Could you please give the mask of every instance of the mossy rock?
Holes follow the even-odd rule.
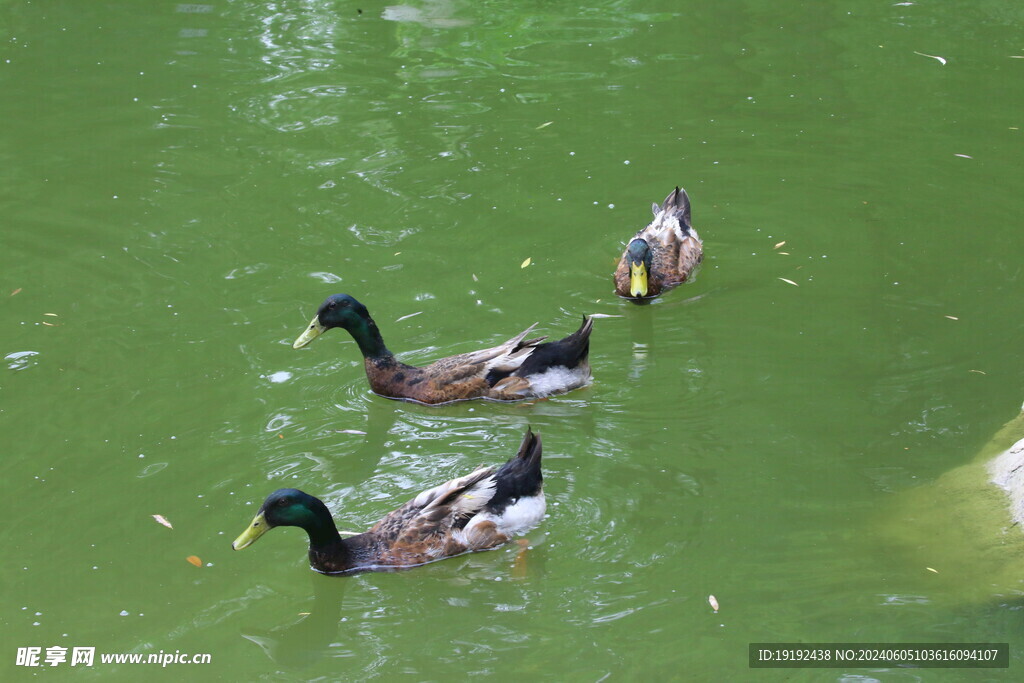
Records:
[[[970,463],[947,472],[933,482],[902,493],[883,526],[881,537],[910,555],[903,560],[920,565],[921,570],[934,574],[936,593],[971,600],[998,597],[1024,597],[1024,417],[1023,413],[1005,425]]]

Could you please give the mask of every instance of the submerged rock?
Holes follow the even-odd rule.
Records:
[[[918,577],[934,599],[979,600],[995,596],[1024,598],[1024,443],[1024,411],[1022,407],[1022,413],[1004,426],[970,463],[946,472],[934,482],[903,492],[882,523],[880,538],[899,550],[903,567]]]

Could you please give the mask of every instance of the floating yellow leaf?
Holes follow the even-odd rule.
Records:
[[[795,286],[799,286],[797,283],[789,279],[780,277],[779,279],[784,282],[791,285]]]
[[[719,603],[714,595],[708,595],[708,601],[713,610],[717,613],[719,610]]]
[[[781,252],[777,252],[781,255],[790,255],[790,253],[789,252],[785,252],[779,251]]]
[[[22,288],[18,287],[20,288],[17,288],[10,293],[10,296],[12,296],[16,295],[22,291]]]
[[[930,567],[926,567],[927,570],[934,573],[938,573],[939,572],[935,569]]]
[[[312,613],[308,612],[302,612],[298,613],[298,616],[308,616]]]
[[[173,529],[172,525],[163,515],[157,514],[151,515],[159,524],[163,525],[168,528]]]
[[[955,320],[959,320],[959,318],[954,316],[948,315],[943,316],[946,317],[948,319]]]
[[[282,433],[277,434],[278,438],[282,439],[284,438]]]
[[[530,265],[532,261],[532,257],[527,257],[522,263],[520,267],[524,269]]]
[[[197,556],[193,555],[189,555],[186,559],[189,563],[197,567],[201,567],[202,563],[201,559]]]
[[[786,244],[786,241],[784,240],[774,245],[773,249],[778,249]]]

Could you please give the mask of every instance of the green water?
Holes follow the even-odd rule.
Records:
[[[401,5],[248,1],[207,3],[0,2],[0,255],[2,475],[2,668],[5,681],[40,673],[14,664],[17,647],[95,646],[98,652],[210,652],[212,664],[166,668],[196,680],[434,680],[460,678],[571,680],[838,680],[847,674],[908,681],[906,673],[859,669],[750,671],[746,644],[759,641],[1010,642],[1011,668],[974,677],[1016,679],[1024,662],[1021,584],[996,585],[942,563],[940,535],[895,548],[882,542],[887,510],[971,459],[1024,400],[1021,209],[1024,9],[1017,3],[666,2],[508,3],[442,0]],[[527,423],[544,436],[548,515],[522,559],[514,546],[401,572],[332,579],[308,571],[301,530],[278,529],[242,553],[229,548],[268,492],[295,485],[326,499],[344,530],[361,530],[424,488],[513,454]],[[567,335],[585,312],[617,316],[598,319],[591,346],[592,387],[526,406],[472,402],[430,409],[369,395],[355,344],[337,330],[300,352],[290,346],[325,295],[348,291],[368,305],[391,348],[413,364],[499,342],[538,320],[543,334]],[[613,297],[610,275],[624,243],[676,183],[688,189],[707,257],[695,280],[648,307],[636,307]],[[159,667],[96,664],[91,670],[52,667],[47,674],[139,680]],[[961,503],[924,495],[922,515]],[[971,672],[930,670],[926,679],[954,680]]]

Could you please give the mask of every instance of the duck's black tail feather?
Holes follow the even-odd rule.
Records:
[[[536,469],[539,471],[542,454],[542,443],[540,435],[533,432],[531,427],[528,427],[515,458],[518,461],[524,461],[529,469]]]
[[[560,366],[573,369],[587,362],[589,353],[589,339],[593,325],[593,319],[584,315],[582,324],[577,331],[558,341],[541,344],[535,348],[528,359],[513,374],[518,376],[525,377],[543,372],[549,368]]]
[[[536,495],[541,491],[543,480],[541,468],[542,450],[541,436],[528,427],[516,456],[508,460],[498,471],[495,476],[496,484],[496,491],[489,504],[490,508],[502,508],[509,503],[522,497]]]

